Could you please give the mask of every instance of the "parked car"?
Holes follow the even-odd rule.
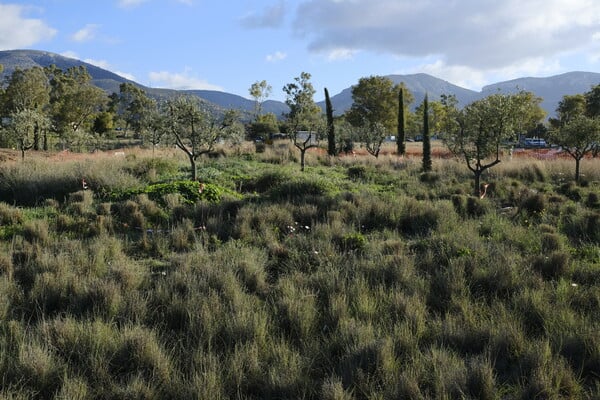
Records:
[[[532,138],[525,138],[523,144],[525,148],[543,148],[547,147],[547,143],[544,139]]]

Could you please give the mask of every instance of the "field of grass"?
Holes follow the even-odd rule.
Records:
[[[295,149],[281,143],[256,154],[252,147],[222,150],[221,157],[203,159],[197,170],[204,188],[189,180],[186,160],[177,151],[115,153],[31,155],[23,162],[6,154],[0,166],[0,399],[520,399],[600,399],[600,159],[583,160],[581,186],[571,183],[575,164],[567,159],[547,161],[522,157],[502,162],[482,178],[489,185],[485,199],[471,196],[472,177],[464,165],[452,159],[434,158],[434,172],[421,173],[419,157],[398,158],[393,155],[330,158],[316,151],[308,154],[306,171],[301,174]]]

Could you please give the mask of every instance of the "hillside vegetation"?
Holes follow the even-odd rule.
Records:
[[[390,156],[329,157],[308,151],[306,172],[299,173],[295,148],[277,144],[260,153],[242,147],[221,150],[219,158],[203,158],[198,166],[199,182],[187,180],[189,164],[180,152],[136,152],[61,159],[37,157],[0,163],[0,398],[14,399],[458,399],[600,398],[600,160],[584,159],[580,186],[571,183],[573,160],[542,161],[528,158],[505,160],[481,178],[489,184],[485,198],[472,197],[472,174],[458,160],[433,158],[433,172],[421,173],[421,159]]]

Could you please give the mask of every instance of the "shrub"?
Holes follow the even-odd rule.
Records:
[[[583,212],[577,209],[566,209],[561,218],[561,227],[563,232],[574,242],[588,242],[594,244],[600,243],[600,212],[592,211]]]
[[[578,334],[574,332],[562,339],[559,352],[570,364],[572,368],[579,372],[581,377],[586,380],[597,380],[597,372],[600,368],[600,340],[596,332],[583,332]]]
[[[161,178],[168,178],[176,175],[178,168],[178,163],[172,159],[162,157],[152,158],[144,158],[136,160],[133,160],[126,165],[124,169],[128,172],[140,179],[155,181]]]
[[[282,183],[287,181],[291,178],[288,174],[284,172],[279,170],[273,171],[268,171],[261,174],[257,177],[246,182],[242,188],[246,191],[251,191],[259,193],[264,193],[276,186]]]
[[[586,206],[590,208],[596,209],[600,208],[600,196],[598,193],[594,192],[590,192],[587,197],[585,203]]]
[[[486,214],[488,210],[487,202],[481,199],[472,196],[468,196],[466,200],[466,214],[471,217],[479,217]]]
[[[492,400],[496,398],[496,380],[493,365],[489,360],[481,357],[476,357],[469,360],[468,365],[467,386],[469,394],[474,398],[485,400]]]
[[[574,201],[580,201],[582,198],[581,192],[580,188],[577,187],[575,183],[575,182],[570,181],[572,182],[565,183],[560,186],[557,191],[561,194],[565,195],[568,198]]]
[[[24,343],[19,352],[17,364],[17,373],[26,383],[27,387],[38,393],[41,398],[51,398],[60,386],[62,375],[63,366],[52,354],[48,348],[38,343],[33,342],[31,343]]]
[[[547,203],[546,198],[543,194],[535,192],[531,192],[526,194],[524,198],[521,202],[520,207],[522,209],[529,215],[538,215],[545,211],[547,207]]]
[[[86,190],[81,190],[76,192],[70,193],[68,197],[68,203],[82,203],[86,207],[91,207],[94,201],[94,196],[92,191]]]
[[[195,242],[195,230],[192,221],[185,219],[182,222],[173,228],[170,234],[170,238],[171,244],[172,249],[179,252],[184,251],[190,250],[192,246]]]
[[[440,178],[439,174],[430,171],[428,172],[423,172],[423,173],[419,175],[419,180],[424,183],[433,184],[439,182]]]
[[[6,276],[9,281],[12,280],[14,269],[13,261],[9,254],[4,253],[0,253],[0,276]]]
[[[361,165],[353,165],[355,166],[350,166],[347,170],[347,175],[349,179],[354,180],[361,180],[366,178],[367,171],[365,166]]]
[[[453,194],[451,197],[451,201],[455,210],[456,213],[462,217],[465,217],[467,214],[467,202],[468,196],[460,194]]]
[[[23,234],[24,238],[30,242],[34,243],[35,242],[43,245],[48,243],[50,236],[49,228],[47,220],[33,220],[31,221],[27,221],[23,226]]]
[[[23,222],[23,214],[21,210],[15,207],[13,207],[3,202],[0,202],[0,225],[10,225],[19,224]]]
[[[311,179],[302,177],[296,179],[284,181],[273,187],[268,191],[269,197],[272,201],[287,201],[291,202],[300,201],[304,202],[312,196],[323,196],[329,193],[332,189],[332,184],[327,180],[320,178],[316,179],[312,178]]]
[[[548,175],[542,163],[537,162],[535,163],[528,163],[524,165],[519,163],[513,168],[508,169],[505,167],[506,172],[506,176],[528,182],[544,182],[548,180]]]
[[[121,340],[115,352],[112,356],[109,363],[109,368],[112,374],[123,379],[127,377],[132,377],[138,374],[148,380],[156,381],[162,384],[167,384],[170,380],[172,369],[171,363],[169,359],[165,354],[153,332],[136,326],[124,329]]]
[[[562,250],[563,246],[563,242],[561,236],[555,233],[543,233],[541,237],[541,248],[543,253],[546,254],[550,253],[550,252]]]
[[[440,216],[437,210],[427,203],[412,200],[408,200],[402,207],[402,214],[398,222],[398,227],[401,232],[407,235],[426,235],[437,228]]]
[[[367,242],[366,238],[360,233],[350,233],[343,236],[340,241],[340,247],[342,251],[347,252],[361,252],[365,249]]]

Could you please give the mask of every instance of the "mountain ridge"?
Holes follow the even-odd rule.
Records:
[[[427,93],[430,100],[438,100],[442,94],[455,94],[461,107],[495,92],[512,93],[519,90],[530,91],[543,99],[541,105],[549,117],[553,115],[558,104],[563,96],[586,92],[594,85],[600,84],[600,73],[581,71],[573,71],[547,77],[524,77],[485,85],[480,92],[464,88],[447,81],[425,73],[419,73],[404,75],[385,75],[396,84],[403,82],[413,95],[414,101],[411,106],[413,110],[422,100]],[[93,84],[110,93],[119,91],[119,84],[126,82],[133,83],[155,97],[167,97],[182,93],[194,95],[219,109],[235,108],[249,115],[254,109],[254,101],[236,94],[211,90],[182,90],[150,88],[110,71],[84,61],[41,50],[0,50],[0,64],[4,65],[3,78],[10,75],[15,68],[25,69],[35,66],[45,67],[53,64],[62,69],[84,65],[92,77]],[[336,115],[343,114],[352,104],[351,85],[330,98]],[[263,112],[271,112],[279,117],[287,111],[288,107],[283,101],[267,100],[262,105]],[[324,100],[317,103],[323,110],[325,106]]]

